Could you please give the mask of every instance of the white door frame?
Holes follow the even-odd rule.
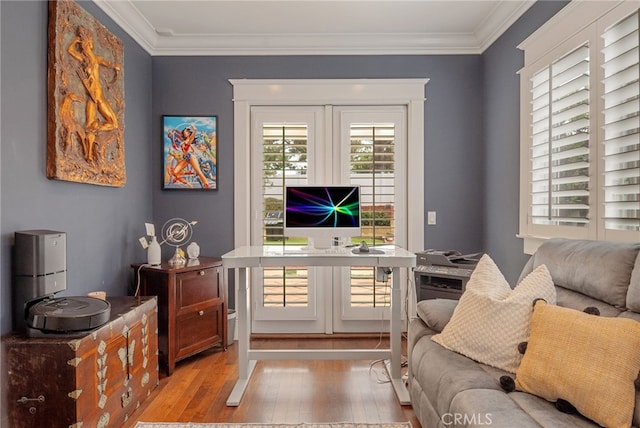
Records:
[[[424,108],[426,78],[413,79],[229,79],[233,87],[234,123],[234,247],[238,247],[251,245],[251,219],[263,213],[252,211],[250,190],[251,186],[250,174],[246,172],[251,170],[251,108],[255,106],[352,105],[404,105],[407,109],[407,131],[408,149],[407,180],[405,184],[409,196],[407,203],[407,250],[414,252],[424,250]],[[415,313],[415,303],[409,302],[409,316]]]

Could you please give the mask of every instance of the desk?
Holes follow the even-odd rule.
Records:
[[[338,360],[351,359],[390,359],[391,381],[401,406],[410,404],[408,392],[401,378],[401,297],[399,268],[410,268],[416,265],[416,255],[398,247],[383,248],[382,253],[354,254],[348,250],[306,250],[299,247],[247,246],[238,248],[222,256],[225,273],[230,269],[235,269],[237,286],[236,305],[238,336],[238,379],[227,401],[227,406],[238,406],[247,386],[257,360],[312,359]],[[329,266],[345,267],[354,266],[387,267],[392,269],[393,275],[391,294],[390,349],[302,350],[298,349],[286,350],[250,350],[251,303],[250,305],[251,292],[248,271],[252,268],[288,265]]]

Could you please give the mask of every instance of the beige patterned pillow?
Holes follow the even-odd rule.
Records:
[[[433,341],[452,351],[459,353],[479,362],[502,369],[515,374],[522,358],[517,348],[519,343],[528,340],[534,299],[541,298],[552,304],[556,304],[556,291],[551,277],[545,265],[541,265],[528,275],[512,290],[497,266],[488,255],[484,255],[478,263],[455,310],[451,319],[440,334],[432,336]]]

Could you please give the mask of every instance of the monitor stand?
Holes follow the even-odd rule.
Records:
[[[308,249],[317,249],[319,250],[324,249],[330,249],[333,247],[335,238],[330,236],[325,237],[308,237]]]

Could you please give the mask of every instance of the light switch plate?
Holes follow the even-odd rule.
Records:
[[[428,211],[427,214],[427,224],[430,225],[435,225],[436,223],[436,212],[434,211]]]

